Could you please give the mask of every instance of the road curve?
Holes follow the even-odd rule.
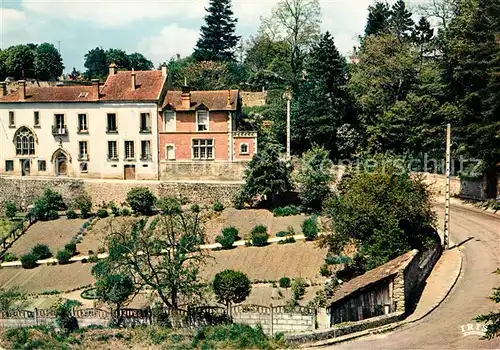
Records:
[[[498,308],[489,298],[494,287],[500,287],[500,277],[491,273],[500,267],[500,217],[490,213],[478,211],[461,205],[452,205],[450,213],[450,234],[454,243],[459,245],[464,257],[461,277],[448,297],[436,310],[420,321],[408,325],[389,333],[360,338],[356,340],[327,347],[329,349],[500,349],[500,338],[489,341],[485,340],[480,340],[478,335],[463,336],[461,325],[476,324],[472,319],[482,313],[487,313]],[[435,209],[438,214],[441,224],[444,213],[443,206],[438,205]]]

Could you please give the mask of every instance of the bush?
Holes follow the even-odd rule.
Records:
[[[15,254],[11,253],[7,253],[2,257],[2,261],[4,262],[8,262],[17,261],[18,259],[18,258]]]
[[[70,259],[72,256],[71,252],[70,252],[66,250],[59,250],[56,256],[56,260],[57,259],[59,264],[68,264]]]
[[[327,264],[323,264],[320,268],[320,275],[324,277],[328,277],[332,276],[333,273],[332,272]]]
[[[9,201],[5,203],[5,216],[10,219],[12,219],[16,216],[17,212],[17,208],[15,204],[14,203]]]
[[[292,205],[289,206],[274,208],[273,213],[275,217],[288,216],[298,215],[300,213],[298,208],[296,206]]]
[[[289,235],[290,234],[286,231],[280,231],[276,233],[276,237],[285,237]]]
[[[305,293],[305,288],[307,285],[304,279],[302,278],[295,278],[292,283],[291,286],[293,297],[296,300],[300,300],[303,296]]]
[[[37,259],[38,260],[50,258],[52,255],[52,254],[48,246],[43,244],[36,244],[31,250],[31,254],[33,254]]]
[[[212,288],[217,298],[217,301],[225,305],[229,308],[230,304],[235,303],[241,303],[247,298],[250,293],[252,288],[251,283],[247,275],[239,271],[229,270],[228,269],[216,274],[212,282]]]
[[[295,238],[292,236],[286,236],[288,237],[284,240],[279,241],[278,244],[283,245],[283,244],[294,243],[296,242]]]
[[[47,220],[56,220],[60,217],[59,216],[58,212],[54,210],[50,210],[47,214],[46,216]]]
[[[227,249],[232,248],[234,242],[237,240],[239,232],[238,231],[235,227],[226,227],[220,232],[223,234],[216,237],[216,242],[220,244],[221,244],[223,249]]]
[[[34,268],[38,265],[37,262],[37,256],[31,253],[27,253],[29,254],[26,254],[21,257],[21,261],[22,267],[26,269],[30,269]]]
[[[251,233],[251,237],[252,245],[257,246],[263,246],[267,245],[269,235],[267,232],[267,227],[266,227],[262,225],[257,225],[252,229]]]
[[[98,210],[96,214],[99,218],[105,218],[109,215],[107,210],[102,208]]]
[[[290,288],[291,284],[291,281],[289,277],[282,277],[281,279],[280,277],[279,284],[280,288]]]
[[[224,210],[224,206],[221,202],[217,201],[213,204],[213,210],[216,212],[220,212]]]
[[[58,193],[50,189],[46,189],[41,197],[35,200],[33,208],[31,212],[37,219],[42,220],[56,220],[59,216],[57,213],[58,210],[65,210],[66,206],[63,201],[61,194]]]
[[[117,217],[120,216],[120,211],[118,207],[117,207],[113,201],[112,201],[108,203],[108,208],[111,209],[113,216]]]
[[[90,255],[87,261],[90,263],[97,263],[99,261],[98,256],[94,254],[95,255]]]
[[[318,233],[317,217],[316,215],[312,215],[312,216],[304,221],[301,226],[302,230],[302,232],[308,241],[314,240],[317,237]]]
[[[69,209],[66,213],[67,220],[68,219],[76,219],[78,217],[76,213],[73,209]]]
[[[87,194],[76,196],[73,202],[73,206],[80,211],[83,218],[87,218],[89,215],[91,211],[92,207],[92,201],[91,197]]]
[[[143,187],[135,187],[130,190],[127,194],[126,200],[127,202],[134,212],[143,215],[147,215],[151,214],[152,208],[157,200],[149,188]]]
[[[226,237],[233,237],[236,241],[238,238],[239,232],[237,228],[233,226],[229,226],[231,227],[226,227],[222,229],[222,235]]]
[[[69,243],[65,245],[64,250],[65,250],[71,253],[72,256],[76,254],[77,251],[77,247],[76,243],[72,241],[72,242]]]
[[[123,208],[122,210],[121,208],[120,215],[123,216],[130,216],[131,214],[130,210],[127,208]]]

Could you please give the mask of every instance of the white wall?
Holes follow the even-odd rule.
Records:
[[[105,178],[123,178],[125,164],[135,164],[137,179],[157,179],[157,106],[153,103],[116,103],[100,102],[97,103],[0,103],[0,173],[5,173],[5,160],[14,160],[14,175],[21,175],[20,159],[31,158],[31,175],[50,176],[55,176],[55,164],[51,163],[52,154],[59,148],[59,138],[61,138],[63,148],[69,152],[73,162],[68,163],[68,176],[74,177]],[[35,144],[35,156],[16,156],[16,149],[13,140],[15,132],[22,126],[27,126],[36,133],[39,142]],[[64,114],[69,136],[64,137],[52,136],[52,127],[55,122],[54,114]],[[88,173],[81,173],[78,159],[79,151],[79,141],[88,141]],[[140,134],[140,113],[150,113],[152,133],[148,134]],[[118,145],[118,161],[107,161],[107,141],[116,140]],[[141,140],[151,140],[151,161],[140,161]],[[107,113],[116,113],[118,134],[106,134],[107,118]],[[125,160],[124,140],[134,141],[136,160],[131,162]],[[86,113],[89,134],[77,134],[78,115],[82,113]],[[46,160],[47,172],[38,173],[38,160]],[[15,128],[9,128],[9,111],[15,111]],[[34,127],[34,111],[40,111],[40,127]]]

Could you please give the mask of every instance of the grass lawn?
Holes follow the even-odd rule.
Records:
[[[13,224],[10,220],[6,219],[0,219],[0,239],[1,239],[7,235],[10,231],[13,225]]]

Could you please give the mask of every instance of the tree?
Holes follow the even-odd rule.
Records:
[[[218,302],[225,304],[229,313],[231,303],[242,303],[249,295],[252,288],[249,278],[242,272],[227,269],[216,274],[213,280],[212,285],[213,290],[216,295]]]
[[[245,183],[237,200],[241,203],[249,202],[252,203],[258,198],[267,200],[269,205],[274,205],[279,200],[281,195],[292,189],[291,168],[289,164],[280,158],[281,146],[273,141],[269,139],[260,151],[252,159],[249,163],[244,175]]]
[[[368,12],[367,23],[365,27],[365,36],[376,35],[382,34],[387,32],[389,28],[389,24],[391,13],[389,5],[385,2],[378,1],[372,6],[368,6]]]
[[[349,244],[355,245],[357,250],[357,257],[361,262],[362,270],[369,270],[385,263],[405,253],[411,249],[424,250],[439,241],[434,230],[435,219],[427,186],[421,178],[409,175],[404,166],[397,159],[390,157],[377,157],[370,163],[365,163],[361,161],[359,170],[349,169],[342,179],[338,187],[339,193],[328,201],[325,205],[325,213],[331,220],[330,229],[332,233],[320,238],[321,246],[329,248],[330,253],[340,255]]]
[[[395,33],[399,40],[406,39],[412,34],[411,32],[415,23],[412,19],[412,13],[407,10],[404,0],[397,0],[394,4],[391,9],[391,13],[390,24],[392,32]]]
[[[290,83],[293,91],[296,91],[301,76],[305,54],[313,43],[316,41],[320,33],[321,11],[319,0],[280,0],[273,11],[272,16],[266,19],[262,19],[261,31],[262,31],[273,37],[287,41],[290,49],[289,55],[289,59],[292,76]]]
[[[145,187],[135,187],[130,190],[127,194],[126,200],[134,212],[138,214],[145,215],[149,215],[151,212],[153,207],[156,202],[156,198],[149,188]]]
[[[84,57],[85,61],[84,66],[87,70],[85,73],[87,79],[94,78],[103,78],[107,75],[109,70],[107,61],[106,52],[101,48],[97,47],[97,48],[90,50]]]
[[[413,32],[413,36],[412,38],[415,43],[420,49],[420,58],[421,66],[423,63],[423,59],[424,53],[429,52],[429,44],[432,41],[434,33],[434,29],[431,28],[430,22],[423,17],[421,17]]]
[[[75,80],[79,79],[80,75],[81,77],[81,72],[77,70],[76,69],[74,66],[71,72],[68,76],[70,80]]]
[[[130,64],[130,68],[134,68],[136,70],[152,70],[154,67],[153,63],[149,60],[142,54],[137,52],[135,53],[129,54],[128,57]]]
[[[64,67],[61,56],[58,50],[52,44],[48,43],[43,43],[38,45],[35,51],[34,58],[34,69],[36,78],[40,80],[57,80],[62,74],[65,67]]]
[[[201,27],[201,33],[193,53],[193,57],[198,61],[230,61],[234,60],[234,55],[235,49],[241,37],[235,35],[235,28],[237,21],[231,8],[231,0],[210,0],[209,7],[205,9],[208,14],[205,17],[205,25]]]
[[[185,80],[191,88],[195,90],[214,90],[227,89],[229,82],[229,75],[228,66],[226,63],[210,61],[203,61],[184,66],[179,69],[175,76],[174,85],[177,86],[183,86]]]
[[[145,287],[151,288],[166,307],[177,308],[182,304],[188,304],[193,302],[203,294],[203,286],[199,276],[200,267],[205,263],[206,253],[199,248],[205,242],[205,235],[200,224],[200,210],[195,207],[188,211],[184,211],[178,206],[173,206],[171,210],[157,217],[148,225],[146,217],[126,226],[116,227],[111,224],[109,236],[105,239],[109,256],[101,265],[100,270],[109,271],[105,274],[119,274],[129,277],[134,283],[135,291],[138,292]]]
[[[68,299],[66,300],[60,299],[53,307],[56,317],[56,322],[58,326],[68,334],[78,329],[79,328],[77,318],[71,314],[73,309],[82,305],[82,303],[76,300],[72,300]]]
[[[73,201],[72,205],[75,209],[80,210],[81,216],[84,218],[88,217],[91,211],[92,207],[92,198],[87,194],[82,194],[77,196],[76,196]]]
[[[479,322],[486,322],[486,332],[484,336],[486,339],[490,340],[496,337],[500,336],[500,312],[489,312],[491,313],[481,315],[476,317],[475,320]],[[496,303],[500,303],[500,288],[494,288],[493,294],[490,297],[491,300]],[[500,269],[498,269],[493,273],[500,274]]]
[[[303,154],[299,171],[297,177],[297,181],[300,187],[299,197],[301,200],[303,206],[308,210],[320,212],[324,201],[329,197],[331,192],[330,187],[331,182],[333,179],[331,172],[332,163],[329,157],[329,152],[322,147],[315,146]]]
[[[117,49],[111,48],[105,51],[106,61],[106,68],[107,66],[108,68],[111,63],[115,63],[116,64],[118,68],[126,70],[131,70],[131,63],[129,57],[126,52],[120,49]],[[108,69],[106,69],[106,74],[108,71]]]
[[[15,204],[15,203],[9,201],[5,203],[5,216],[10,219],[12,220],[16,215],[17,213],[17,207]]]
[[[35,55],[34,50],[27,45],[15,45],[17,46],[12,46],[7,49],[7,56],[5,64],[8,75],[13,77],[15,79],[22,79],[27,78],[34,77],[34,57]]]
[[[66,206],[64,202],[60,193],[54,191],[49,188],[46,188],[42,196],[35,200],[33,209],[32,210],[32,215],[39,220],[52,220],[52,212],[56,212],[60,210],[65,210]]]
[[[0,312],[6,312],[19,310],[23,310],[27,305],[27,298],[25,293],[18,287],[13,287],[8,289],[0,288]]]

